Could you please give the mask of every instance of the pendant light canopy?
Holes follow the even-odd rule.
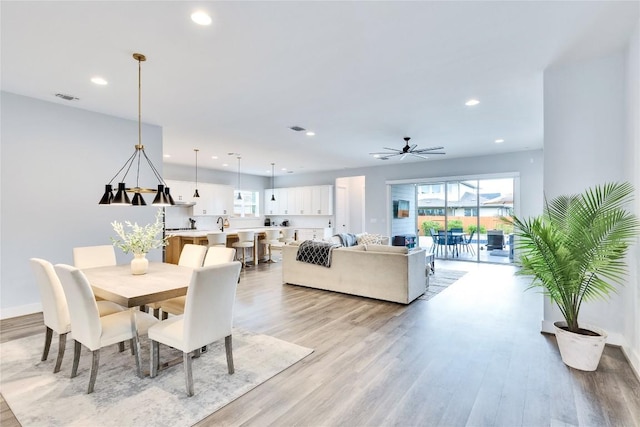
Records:
[[[174,204],[168,187],[158,171],[144,151],[144,146],[141,140],[141,62],[146,61],[146,57],[142,54],[134,52],[133,57],[138,63],[138,144],[134,145],[135,150],[132,154],[105,187],[105,191],[99,203],[102,205],[124,205],[145,206],[146,203],[141,193],[157,193],[152,203],[154,206],[169,206]],[[153,188],[143,188],[139,186],[140,164],[143,157],[158,181],[157,189]],[[135,161],[136,165],[136,183],[135,187],[126,187],[125,179]],[[112,184],[117,177],[124,171],[118,182],[118,189],[114,197],[113,190]],[[128,197],[127,192],[133,192],[134,196],[132,200]]]
[[[274,193],[274,167],[275,163],[272,162],[271,164],[272,168],[272,177],[271,182],[272,192],[271,201],[276,201],[276,199]]]
[[[200,197],[197,186],[198,186],[198,153],[199,149],[194,149],[196,158],[195,161],[195,191],[193,196],[194,198],[198,198]]]
[[[240,187],[240,163],[241,157],[239,156],[237,157],[238,161],[238,193],[236,199],[238,200],[242,200],[242,197]]]

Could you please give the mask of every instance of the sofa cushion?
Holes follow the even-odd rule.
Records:
[[[358,245],[366,245],[373,244],[377,245],[382,244],[382,236],[378,234],[375,234],[364,233],[356,235]]]
[[[366,251],[375,252],[394,253],[401,254],[409,254],[409,249],[404,246],[393,246],[374,244],[369,244],[364,246]]]

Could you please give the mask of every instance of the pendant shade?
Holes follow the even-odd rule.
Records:
[[[113,193],[112,185],[108,184],[106,185],[105,186],[105,192],[102,197],[99,203],[99,204],[104,205],[106,205],[111,204],[114,198]]]
[[[125,183],[119,183],[118,185],[118,189],[116,193],[116,194],[111,202],[111,204],[120,205],[130,205],[131,201],[128,196],[126,192]]]
[[[153,205],[158,206],[170,206],[174,204],[172,198],[169,193],[169,188],[164,186],[160,184],[157,189],[156,195],[152,203]]]
[[[135,192],[131,204],[134,206],[146,206],[146,203],[144,199],[140,193],[139,192]]]

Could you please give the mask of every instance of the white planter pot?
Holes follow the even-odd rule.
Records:
[[[573,333],[563,329],[567,325],[565,321],[554,322],[557,341],[562,359],[565,364],[573,368],[584,371],[595,371],[599,363],[604,347],[607,336],[606,332],[598,328],[589,325],[581,324],[580,327],[599,334],[596,336],[590,336]]]

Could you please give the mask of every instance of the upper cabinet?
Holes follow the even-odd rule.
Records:
[[[213,216],[222,215],[230,215],[233,211],[233,188],[229,186],[209,183],[198,183],[198,192],[201,197],[195,198],[193,196],[196,186],[194,182],[165,180],[167,184],[170,188],[170,192],[176,203],[196,203],[192,208],[192,216],[198,216],[209,215]]]
[[[266,189],[264,194],[266,215],[333,215],[333,185],[315,186],[297,187],[273,189]],[[277,200],[271,201],[272,193]]]

